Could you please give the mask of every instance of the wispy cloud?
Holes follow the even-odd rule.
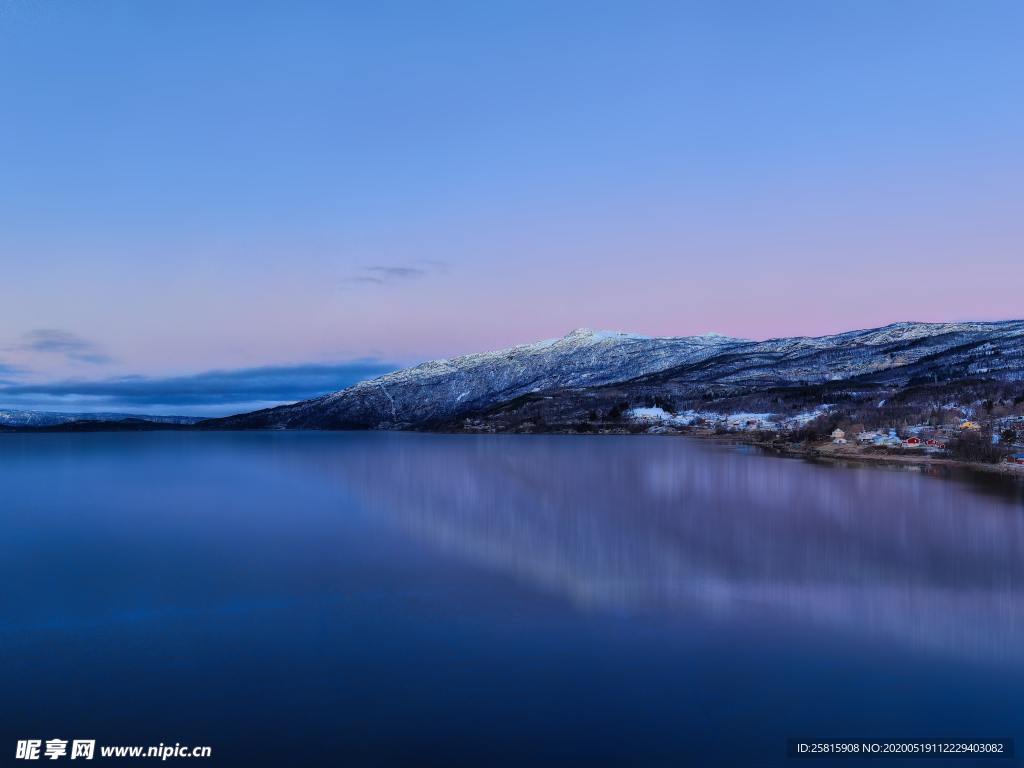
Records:
[[[368,359],[335,364],[308,364],[285,366],[271,366],[223,371],[210,371],[186,376],[164,377],[129,376],[96,380],[66,380],[42,383],[0,383],[0,407],[43,407],[54,402],[66,406],[83,405],[83,409],[142,410],[153,407],[169,407],[192,410],[196,407],[220,406],[219,410],[231,413],[231,404],[240,404],[296,401],[344,388],[360,381],[395,370],[398,366],[376,360]]]
[[[427,274],[427,270],[421,268],[415,267],[379,266],[372,266],[367,268],[367,270],[374,273],[384,280],[398,280],[422,276]]]
[[[395,284],[425,277],[432,274],[446,274],[449,270],[449,265],[445,262],[434,260],[421,260],[412,265],[372,265],[364,267],[356,274],[342,279],[342,284],[353,285],[376,285],[381,286]]]
[[[97,344],[69,331],[58,329],[34,329],[24,334],[21,343],[15,348],[26,351],[58,355],[62,356],[72,361],[99,365],[112,362],[112,358],[105,354]]]

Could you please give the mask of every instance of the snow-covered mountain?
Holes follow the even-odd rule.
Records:
[[[525,395],[555,389],[574,389],[624,381],[686,363],[694,364],[717,354],[740,340],[715,335],[677,338],[653,338],[623,333],[578,329],[564,337],[501,350],[429,362],[361,383],[341,391],[292,405],[209,422],[225,426],[341,428],[347,427],[404,428],[439,422]]]
[[[1018,382],[1024,380],[1024,320],[990,323],[899,323],[881,328],[821,337],[801,337],[753,341],[715,335],[655,338],[613,332],[577,330],[560,339],[427,363],[383,376],[328,395],[290,405],[201,423],[210,428],[431,428],[513,405],[519,400],[560,400],[569,410],[586,407],[579,397],[598,401],[604,392],[687,399],[744,395],[779,388],[845,383],[858,387],[904,387],[923,382],[945,382],[978,377]]]
[[[201,420],[197,417],[177,416],[159,416],[117,413],[71,413],[25,410],[6,410],[0,410],[0,427],[48,427],[83,421],[93,421],[114,422],[133,420],[161,424],[193,424]]]

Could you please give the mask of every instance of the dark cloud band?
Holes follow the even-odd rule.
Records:
[[[215,405],[260,401],[296,401],[344,388],[360,381],[395,370],[398,366],[373,360],[362,360],[338,364],[309,364],[290,366],[272,366],[224,371],[212,371],[186,376],[157,378],[134,376],[95,380],[67,380],[37,384],[0,383],[0,401],[24,403],[26,399],[34,398],[79,400],[119,407],[144,408],[151,405],[190,406]]]

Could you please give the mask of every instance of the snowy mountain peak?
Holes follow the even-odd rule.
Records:
[[[651,337],[619,331],[605,330],[595,330],[587,328],[577,328],[572,331],[563,338],[568,339],[585,339],[593,341],[601,341],[609,339],[621,339],[646,340]]]
[[[707,332],[695,337],[705,342],[720,343],[745,343],[750,341],[749,339],[731,336],[714,332]]]

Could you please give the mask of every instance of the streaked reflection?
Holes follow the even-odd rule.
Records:
[[[587,609],[684,614],[689,612],[821,625],[965,656],[1024,661],[1024,509],[1018,487],[997,482],[986,488],[965,477],[935,479],[917,471],[822,466],[754,454],[707,443],[665,438],[465,437],[394,435],[366,441],[330,471],[340,473],[377,516],[454,555],[560,595]]]

